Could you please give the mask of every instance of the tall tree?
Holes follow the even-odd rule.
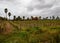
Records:
[[[9,17],[9,21],[10,19],[11,13],[9,11],[8,15]]]
[[[5,7],[4,11],[6,14],[6,21],[7,19],[7,15],[8,9],[6,8]]]

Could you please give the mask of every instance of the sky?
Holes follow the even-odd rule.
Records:
[[[9,13],[10,11],[12,15],[11,18],[15,15],[18,16],[24,16],[28,17],[33,16],[40,16],[45,17],[49,16],[47,17],[52,16],[60,16],[60,0],[0,0],[0,16],[5,17],[6,15],[4,11],[5,8],[7,8]]]

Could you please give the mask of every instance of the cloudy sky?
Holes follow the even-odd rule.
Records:
[[[8,8],[9,12],[11,12],[13,17],[14,15],[18,16],[27,16],[25,17],[34,16],[44,16],[42,17],[50,16],[54,16],[52,15],[56,16],[60,16],[60,0],[0,0],[0,16],[6,17],[5,16],[4,9],[7,8]]]

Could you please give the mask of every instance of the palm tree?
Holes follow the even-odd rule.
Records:
[[[7,15],[8,9],[6,8],[5,7],[4,11],[6,14],[6,21],[7,19]]]
[[[14,20],[16,20],[16,16],[14,14]]]
[[[50,19],[51,21],[51,17],[50,15]]]
[[[23,20],[25,20],[25,16],[23,16]]]
[[[8,15],[9,17],[9,21],[10,19],[11,13],[9,11]]]

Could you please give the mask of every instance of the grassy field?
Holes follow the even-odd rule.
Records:
[[[34,21],[36,20],[33,20],[29,21],[0,21],[0,43],[60,43],[60,20],[40,20]]]

